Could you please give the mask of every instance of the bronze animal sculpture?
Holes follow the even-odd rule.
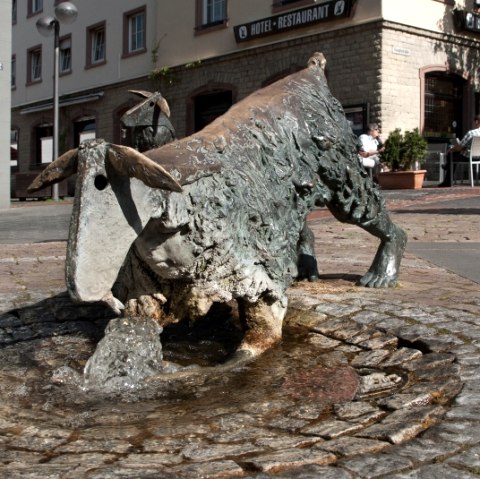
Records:
[[[93,141],[67,153],[51,164],[30,186],[33,191],[78,172],[77,187],[67,251],[66,280],[70,295],[77,301],[107,301],[117,311],[130,316],[150,316],[163,321],[167,313],[179,319],[195,319],[204,316],[213,304],[237,300],[246,331],[236,354],[240,357],[254,357],[281,340],[283,321],[287,306],[286,290],[298,274],[297,261],[302,251],[299,247],[307,215],[316,204],[326,205],[338,220],[355,224],[381,240],[370,270],[358,282],[366,287],[388,287],[397,284],[400,263],[406,243],[406,234],[390,220],[380,193],[359,161],[354,136],[339,103],[330,93],[324,74],[325,59],[321,53],[315,53],[306,68],[250,95],[198,133],[141,154],[128,147]]]

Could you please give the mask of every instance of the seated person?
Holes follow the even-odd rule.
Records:
[[[474,128],[468,131],[464,136],[461,141],[453,145],[447,150],[446,163],[442,167],[446,170],[444,181],[437,186],[439,187],[449,187],[452,185],[451,170],[450,166],[452,161],[464,161],[468,160],[470,152],[470,145],[474,136],[480,136],[480,115],[476,115],[474,118]]]
[[[384,147],[381,142],[380,137],[379,128],[376,122],[368,125],[367,133],[360,135],[359,140],[359,154],[362,158],[363,165],[367,168],[372,168],[375,176],[379,172],[380,164],[380,153],[384,152]]]

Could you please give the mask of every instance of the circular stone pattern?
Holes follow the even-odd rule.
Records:
[[[196,382],[185,381],[134,402],[93,397],[74,388],[50,381],[60,367],[67,366],[80,371],[91,354],[105,324],[105,320],[97,320],[104,312],[72,306],[67,299],[59,297],[0,316],[0,395],[0,440],[3,450],[0,469],[7,477],[55,478],[60,477],[116,478],[120,477],[159,478],[298,477],[353,478],[343,466],[345,460],[386,451],[395,445],[406,443],[441,420],[461,386],[455,356],[449,350],[460,339],[425,325],[439,323],[435,313],[409,305],[375,300],[364,294],[349,293],[308,295],[293,288],[283,343],[243,368]],[[207,351],[223,347],[214,340],[202,340],[200,347]],[[186,341],[181,353],[185,356],[198,345]],[[166,341],[163,345],[166,355],[172,346]],[[422,325],[414,320],[422,316]]]

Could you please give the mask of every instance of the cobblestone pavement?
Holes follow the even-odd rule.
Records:
[[[5,387],[13,381],[5,366],[0,369],[0,396],[18,399],[19,411],[10,399],[0,404],[0,477],[11,478],[251,478],[377,478],[414,479],[480,478],[480,301],[478,284],[406,252],[397,289],[375,290],[356,287],[354,281],[368,269],[377,247],[376,240],[356,227],[339,223],[321,209],[312,214],[309,223],[315,233],[321,282],[295,284],[289,291],[291,311],[286,327],[289,336],[299,329],[304,338],[308,367],[291,375],[287,366],[269,369],[270,383],[258,375],[242,389],[265,387],[268,393],[263,400],[238,400],[225,396],[220,404],[203,406],[185,411],[173,400],[167,419],[159,413],[156,401],[147,403],[142,411],[119,406],[105,409],[95,403],[91,411],[66,420],[63,410],[45,402],[40,408],[28,407],[28,381],[18,380],[17,389]],[[410,242],[480,243],[480,212],[475,207],[454,207],[454,199],[480,197],[479,188],[456,188],[403,194],[388,191],[386,198],[394,220],[408,231]],[[64,291],[65,242],[0,246],[0,312],[29,305]],[[33,317],[4,314],[0,319],[0,364],[15,363],[17,376],[37,376],[65,362],[66,355],[55,356],[55,349],[62,339],[57,330],[41,335]],[[308,354],[312,351],[327,356],[327,362],[342,379],[326,394],[318,373],[328,375],[330,368],[317,364]],[[72,339],[69,360],[81,362],[87,347],[86,339]],[[296,352],[287,348],[279,354],[295,356]],[[34,356],[35,364],[26,360]]]

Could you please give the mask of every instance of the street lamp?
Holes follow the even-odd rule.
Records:
[[[52,157],[53,162],[58,156],[59,126],[59,96],[58,92],[59,72],[59,46],[60,23],[70,24],[74,22],[78,13],[76,6],[70,2],[66,1],[58,4],[55,8],[55,16],[46,16],[42,17],[36,22],[36,26],[39,33],[44,36],[50,36],[53,32],[54,36],[54,67],[53,90],[53,134]],[[59,197],[58,186],[56,182],[52,187],[52,197],[54,201],[58,201]]]

